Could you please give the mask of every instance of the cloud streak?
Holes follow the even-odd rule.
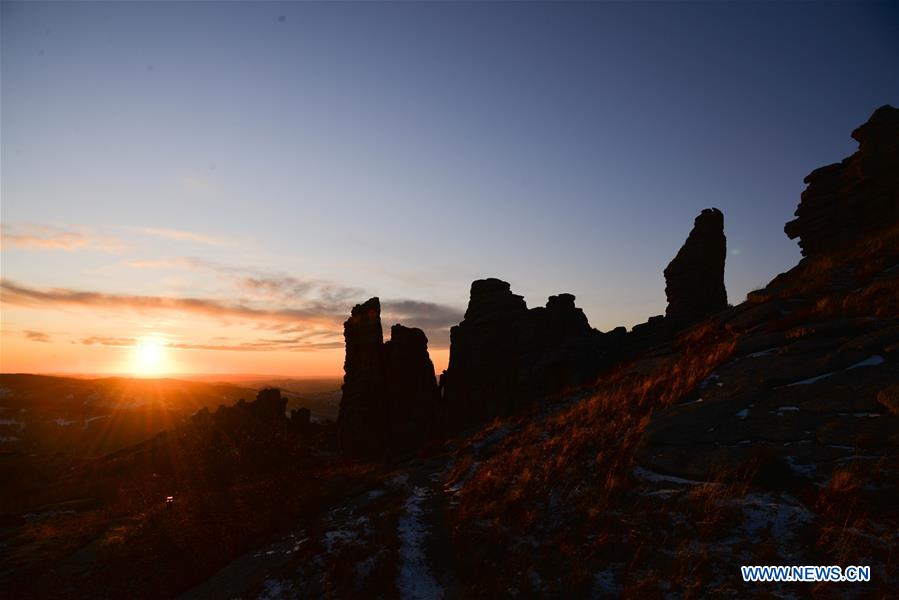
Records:
[[[173,313],[217,319],[224,323],[240,321],[253,323],[257,328],[295,336],[287,340],[263,340],[259,348],[271,349],[276,346],[307,349],[333,348],[342,345],[342,324],[349,312],[349,304],[342,299],[329,301],[321,298],[305,301],[299,306],[272,306],[241,300],[228,301],[203,298],[117,294],[61,288],[37,289],[6,280],[0,280],[0,300],[7,305],[49,309],[77,308],[89,310],[128,311],[144,314]],[[445,347],[448,343],[448,328],[462,319],[461,310],[440,304],[410,300],[386,300],[382,303],[385,328],[397,322],[425,330],[433,347]],[[85,338],[81,343],[103,344],[102,338]],[[250,343],[241,343],[237,346],[243,350],[256,348]],[[235,349],[234,345],[224,345],[219,349]],[[316,335],[323,339],[309,340]],[[203,349],[217,349],[210,346]]]
[[[3,224],[0,230],[0,238],[4,249],[12,248],[46,250],[59,250],[69,252],[80,250],[95,250],[105,252],[120,252],[125,247],[121,240],[115,237],[95,234],[79,228],[50,226],[46,225],[26,224],[13,225]]]
[[[23,334],[25,338],[31,341],[40,342],[50,342],[51,340],[50,336],[43,332],[31,330],[24,330]]]
[[[179,241],[186,241],[201,244],[216,246],[222,246],[229,245],[228,241],[202,233],[184,230],[165,228],[133,227],[132,229],[146,235]]]

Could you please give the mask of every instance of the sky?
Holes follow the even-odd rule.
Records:
[[[251,373],[302,376],[340,375],[343,361],[342,323],[352,305],[377,294],[382,300],[385,336],[394,322],[425,328],[438,372],[447,365],[449,327],[462,318],[472,280],[492,276],[506,280],[532,306],[543,305],[550,294],[572,292],[596,329],[631,326],[665,310],[663,269],[676,253],[701,209],[714,206],[724,211],[728,251],[724,281],[732,304],[799,261],[798,246],[784,235],[810,170],[842,159],[857,148],[849,133],[882,104],[899,104],[899,3],[837,2],[381,3],[253,2],[3,2],[0,9],[0,258],[0,372]]]

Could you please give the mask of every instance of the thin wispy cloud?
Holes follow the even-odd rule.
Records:
[[[50,342],[51,340],[50,336],[46,333],[38,331],[30,330],[24,330],[23,334],[25,338],[31,341],[40,342]]]
[[[231,244],[226,240],[203,233],[191,231],[166,228],[136,227],[132,227],[132,229],[146,235],[179,241],[186,241],[201,244],[216,246],[224,246]]]
[[[15,248],[43,250],[58,250],[70,252],[80,250],[92,250],[106,252],[121,252],[124,248],[124,243],[117,237],[98,234],[83,228],[71,226],[60,226],[29,224],[3,224],[0,228],[0,240],[4,249]]]
[[[144,315],[175,314],[216,319],[223,323],[241,322],[253,324],[256,328],[283,334],[294,334],[292,344],[306,349],[339,347],[343,342],[339,337],[350,307],[346,302],[326,302],[320,299],[307,300],[288,307],[261,304],[242,299],[226,300],[204,298],[118,294],[62,288],[37,289],[6,280],[0,280],[0,299],[4,305],[51,309],[77,308],[94,311],[127,311]],[[458,309],[438,304],[411,300],[385,300],[383,304],[383,318],[386,328],[396,322],[424,329],[435,348],[447,345],[449,327],[461,320],[462,314]],[[328,339],[312,341],[308,338],[316,335]],[[100,338],[83,338],[101,344]],[[272,347],[272,340],[268,340],[264,347]]]
[[[222,277],[231,278],[231,282],[237,291],[256,300],[290,303],[304,299],[310,302],[319,302],[325,305],[351,304],[357,302],[366,293],[360,288],[341,284],[336,282],[312,278],[304,278],[252,268],[227,266],[204,259],[187,256],[176,256],[153,259],[131,260],[122,261],[123,265],[133,269],[148,270],[180,269],[194,271],[206,270]]]

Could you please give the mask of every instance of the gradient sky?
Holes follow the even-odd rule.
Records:
[[[385,306],[385,330],[396,320],[426,328],[438,371],[447,363],[448,326],[462,317],[471,280],[491,275],[505,279],[534,307],[556,292],[574,292],[594,327],[605,330],[665,312],[663,269],[682,244],[698,211],[711,205],[724,210],[729,251],[725,279],[732,303],[798,262],[798,248],[781,230],[794,211],[807,173],[855,151],[849,133],[883,103],[899,104],[899,3],[838,2],[340,3],[2,3],[2,33],[2,371],[126,372],[136,369],[135,344],[163,346],[159,371],[316,375],[341,373],[343,355],[340,325],[351,305],[378,294]]]

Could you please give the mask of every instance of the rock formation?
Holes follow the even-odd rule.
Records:
[[[421,329],[409,328],[396,324],[391,327],[391,339],[383,345],[383,361],[387,386],[387,432],[390,448],[399,451],[414,450],[433,440],[437,432],[436,411],[439,394],[434,368],[427,349],[428,340]]]
[[[858,152],[840,162],[814,170],[804,180],[808,185],[795,212],[796,218],[785,225],[785,233],[792,239],[798,238],[803,255],[811,255],[839,247],[852,242],[864,234],[896,223],[899,219],[899,109],[885,105],[875,111],[869,120],[853,132],[852,137],[859,142]]]
[[[510,285],[497,278],[473,281],[468,308],[463,321],[451,329],[451,345],[449,367],[441,378],[443,405],[452,428],[457,429],[511,413],[523,405],[569,385],[585,382],[597,372],[601,364],[604,346],[603,335],[591,328],[583,311],[575,307],[573,294],[550,296],[546,306],[528,310],[523,298],[512,293]]]
[[[723,214],[716,208],[705,209],[696,217],[693,228],[684,244],[663,272],[666,282],[665,292],[668,302],[665,316],[680,321],[689,321],[701,318],[722,309],[727,306],[727,297],[724,282],[724,270],[726,254],[726,239],[723,232]]]
[[[383,448],[386,422],[385,415],[385,389],[383,359],[383,336],[380,318],[380,304],[378,298],[372,298],[366,302],[353,308],[350,317],[344,324],[344,334],[346,350],[344,368],[345,373],[338,419],[338,428],[340,448],[346,455],[367,457],[379,455]]]
[[[338,429],[341,451],[348,456],[370,459],[380,459],[387,453],[414,450],[433,438],[436,426],[435,414],[438,391],[432,363],[427,352],[427,340],[422,330],[396,325],[391,329],[392,339],[384,344],[380,316],[379,298],[372,298],[363,304],[353,307],[351,317],[343,324],[346,347],[345,374],[338,420]]]

